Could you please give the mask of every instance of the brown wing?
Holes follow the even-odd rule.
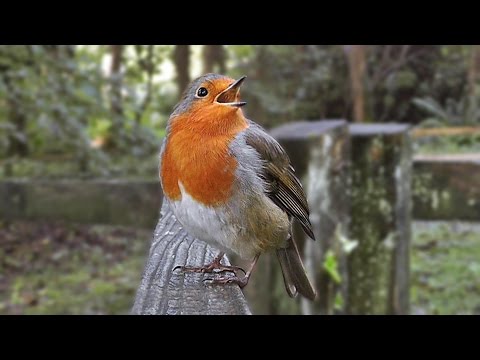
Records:
[[[307,235],[315,240],[311,224],[309,218],[309,210],[305,194],[302,185],[295,175],[295,171],[286,152],[276,140],[265,132],[260,126],[250,121],[250,126],[246,131],[246,143],[257,151],[265,162],[265,166],[260,175],[266,181],[267,185],[266,193],[274,203],[291,216],[299,221]]]

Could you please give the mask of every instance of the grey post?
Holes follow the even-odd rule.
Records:
[[[344,297],[347,285],[345,247],[342,241],[347,233],[349,217],[348,195],[347,191],[350,156],[350,145],[348,128],[346,120],[324,120],[318,121],[292,123],[277,128],[272,133],[281,143],[288,153],[299,177],[305,189],[310,209],[310,217],[317,242],[307,239],[304,233],[297,226],[295,235],[303,244],[304,261],[308,272],[314,279],[317,290],[317,298],[314,303],[302,299],[302,313],[307,314],[333,314],[335,310],[335,301]],[[328,271],[324,264],[327,257],[334,260],[337,265],[333,271],[338,273],[339,277]]]
[[[237,285],[215,286],[208,285],[203,280],[213,277],[209,274],[184,273],[172,270],[177,266],[200,266],[211,262],[219,251],[201,241],[191,238],[181,226],[169,208],[168,203],[164,201],[162,207],[160,220],[156,228],[141,282],[137,292],[135,302],[132,310],[132,314],[212,315],[251,314],[241,290]],[[224,262],[228,264],[228,260],[224,258]]]
[[[398,124],[369,124],[350,125],[352,156],[351,219],[350,238],[358,242],[357,246],[348,257],[348,275],[349,281],[346,311],[351,314],[408,314],[409,302],[409,248],[411,233],[411,145],[408,125]]]

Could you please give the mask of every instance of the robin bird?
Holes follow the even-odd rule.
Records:
[[[189,234],[212,245],[221,251],[212,263],[199,267],[180,267],[184,272],[215,272],[234,271],[236,276],[224,276],[211,280],[215,284],[235,283],[243,288],[248,282],[259,256],[270,250],[275,250],[280,264],[287,293],[293,298],[299,293],[312,301],[315,297],[315,291],[306,274],[298,249],[292,236],[292,223],[295,218],[309,237],[315,240],[309,217],[309,210],[305,194],[286,153],[279,143],[260,126],[243,115],[242,107],[247,103],[240,100],[240,88],[246,77],[236,80],[217,74],[206,74],[193,81],[185,91],[181,100],[176,106],[168,121],[166,136],[161,149],[159,173],[164,195],[176,217]],[[237,275],[239,267],[222,265],[220,261],[226,253],[232,252],[245,259],[254,259],[243,277]]]

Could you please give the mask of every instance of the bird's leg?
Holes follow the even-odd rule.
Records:
[[[245,270],[239,267],[235,266],[228,266],[221,264],[221,260],[225,254],[224,252],[220,252],[214,259],[211,263],[200,267],[176,266],[172,271],[179,269],[183,272],[207,273],[221,272],[225,272],[227,271],[231,272],[236,273],[236,271],[242,271],[245,275]]]
[[[203,281],[209,281],[210,284],[217,284],[221,285],[230,284],[236,284],[240,286],[240,288],[244,288],[248,283],[249,279],[256,264],[258,260],[260,255],[256,255],[251,264],[248,270],[245,274],[245,276],[241,278],[237,276],[225,277],[221,277],[213,279],[206,279]]]

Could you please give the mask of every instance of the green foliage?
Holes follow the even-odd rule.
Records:
[[[415,144],[415,152],[419,154],[455,154],[480,153],[480,134],[466,134],[464,135],[459,135],[431,137],[417,140]]]
[[[98,105],[100,93],[92,82],[99,78],[97,74],[93,74],[89,71],[81,71],[73,57],[75,47],[67,46],[52,46],[26,45],[24,46],[0,46],[0,53],[1,81],[3,85],[0,89],[4,91],[3,96],[7,102],[5,118],[1,119],[2,123],[9,120],[15,132],[8,134],[6,138],[10,140],[15,137],[28,145],[30,151],[61,152],[67,149],[86,152],[89,147],[89,140],[85,130],[88,112],[102,112]],[[92,95],[88,96],[84,93],[84,89],[89,89]],[[19,126],[20,118],[24,121],[23,125]]]
[[[444,107],[438,101],[431,97],[427,97],[425,98],[417,98],[413,99],[413,102],[418,108],[423,110],[429,116],[423,123],[423,125],[429,125],[444,126],[448,125],[452,126],[467,125],[473,125],[480,122],[480,108],[476,108],[472,110],[469,106],[469,98],[462,98],[457,101],[451,98],[446,99]]]
[[[344,308],[344,300],[341,293],[339,292],[337,292],[336,296],[335,294],[334,305],[334,309],[335,311],[339,311],[341,312]]]
[[[367,119],[372,122],[398,122],[417,123],[423,119],[423,114],[412,103],[412,98],[428,96],[434,91],[432,84],[436,75],[437,63],[441,58],[441,46],[433,45],[384,45],[380,46],[367,46],[367,68],[366,85]]]
[[[110,164],[120,157],[131,157],[131,161],[138,161],[158,152],[168,117],[177,100],[177,90],[172,75],[163,73],[169,64],[174,47],[170,45],[123,45],[119,72],[111,72],[112,50],[111,45],[30,45],[4,46],[0,47],[0,157],[10,157],[0,163],[0,167],[18,162],[18,157],[28,156],[36,160],[54,157],[65,157],[79,166],[85,174],[109,173]],[[426,125],[465,124],[478,124],[480,117],[480,85],[477,80],[476,88],[467,88],[472,47],[463,45],[372,45],[366,47],[366,72],[364,82],[366,119],[375,122],[399,122],[422,123]],[[244,110],[248,116],[269,128],[288,121],[330,118],[351,118],[352,104],[349,65],[345,46],[339,45],[266,46],[230,45],[225,47],[227,54],[227,74],[234,77],[246,74],[249,78],[241,93],[249,104]],[[192,68],[199,67],[200,48],[192,46]]]
[[[341,276],[338,269],[338,262],[334,253],[330,250],[329,249],[325,255],[323,266],[323,267],[326,271],[337,284],[341,284]]]
[[[133,45],[126,46],[124,66],[121,82],[124,94],[121,100],[124,111],[122,122],[124,127],[120,132],[121,138],[115,140],[119,148],[125,152],[130,152],[136,155],[148,154],[159,150],[158,136],[162,134],[170,113],[177,99],[175,89],[169,88],[167,83],[160,81],[154,81],[155,76],[159,74],[160,64],[168,57],[174,46]]]
[[[476,94],[469,94],[467,78],[468,68],[468,61],[473,50],[473,46],[463,45],[457,45],[445,46],[440,47],[440,56],[435,62],[432,67],[435,71],[433,79],[431,81],[430,92],[424,96],[413,99],[413,104],[423,112],[421,113],[430,116],[424,121],[431,124],[435,123],[442,126],[449,125],[472,125],[480,123],[480,110],[478,103],[480,92],[480,84],[476,84]]]
[[[425,314],[478,314],[480,310],[480,286],[477,280],[480,275],[480,236],[479,229],[471,228],[456,229],[457,225],[436,224],[418,229],[414,234],[411,263],[412,275],[411,302],[412,313]]]
[[[247,61],[245,55],[240,55],[235,64],[236,72],[250,76],[249,81],[243,92],[248,104],[245,110],[252,118],[266,126],[273,126],[280,123],[297,119],[317,119],[329,116],[334,117],[345,117],[348,106],[343,95],[348,93],[348,85],[346,61],[341,48],[337,46],[255,46],[251,49],[241,49],[246,53],[253,49],[251,58]]]
[[[243,92],[249,104],[246,109],[248,115],[267,126],[274,126],[287,121],[329,118],[344,118],[351,119],[352,104],[348,62],[343,46],[339,45],[297,46],[273,46],[245,46],[228,48],[232,59],[235,76],[248,75],[251,81]],[[430,102],[429,98],[435,99],[441,108],[446,109],[448,119],[457,123],[479,123],[477,100],[468,98],[466,84],[470,46],[422,45],[374,45],[366,47],[366,72],[364,83],[366,120],[373,122],[401,122],[418,123],[425,119],[425,108],[417,104]],[[455,114],[455,120],[452,120],[451,114]]]
[[[109,159],[108,146],[102,150],[91,147],[92,139],[101,138],[115,149],[116,153],[138,156],[147,156],[157,151],[159,147],[158,135],[162,133],[167,118],[164,110],[172,105],[175,100],[172,92],[159,91],[164,84],[152,81],[158,72],[159,64],[169,52],[169,46],[127,46],[124,66],[120,75],[122,99],[115,99],[122,102],[123,114],[117,119],[111,112],[111,91],[112,78],[103,65],[108,58],[108,46],[24,45],[19,46],[0,46],[0,113],[0,155],[25,155],[25,151],[37,155],[50,155],[54,154],[73,155],[85,168],[105,166]],[[18,152],[19,146],[27,148],[22,153]]]

